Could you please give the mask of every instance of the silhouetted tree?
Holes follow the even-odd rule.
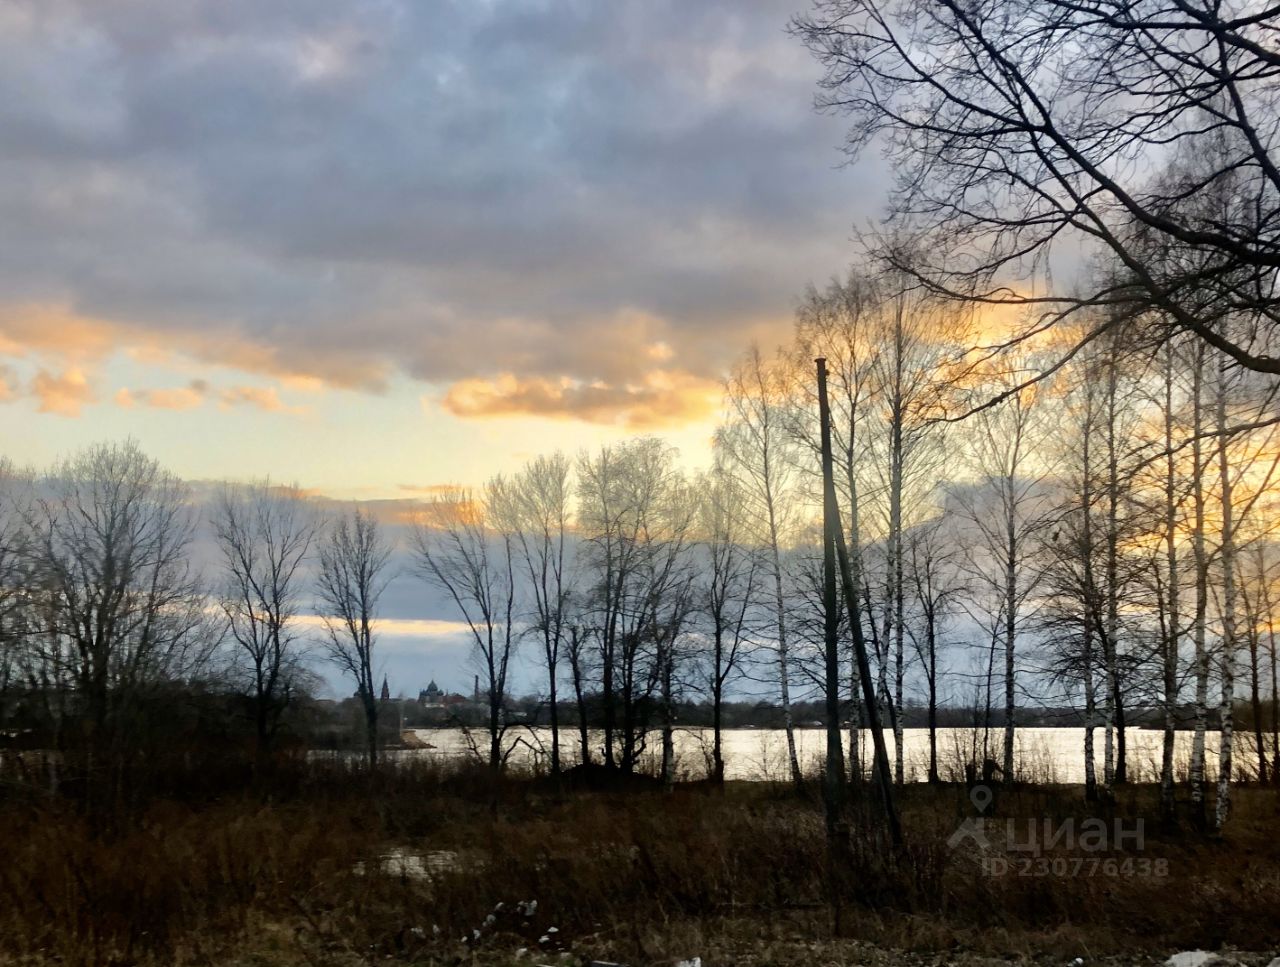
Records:
[[[326,632],[324,643],[326,655],[356,686],[356,695],[364,712],[369,767],[375,766],[378,758],[378,699],[375,689],[374,653],[379,601],[389,579],[388,569],[392,550],[371,513],[356,508],[339,515],[319,541],[318,608],[323,618]]]

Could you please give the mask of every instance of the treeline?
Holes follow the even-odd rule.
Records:
[[[1148,320],[1124,320],[1045,377],[1056,346],[980,358],[973,350],[977,320],[889,278],[857,274],[804,297],[791,344],[770,355],[750,348],[726,379],[725,412],[707,469],[690,474],[661,440],[642,437],[576,456],[546,455],[477,489],[446,493],[419,508],[403,543],[360,508],[330,517],[292,487],[224,485],[203,510],[219,558],[201,572],[189,558],[201,513],[185,486],[130,443],[95,447],[39,475],[6,472],[0,689],[42,723],[55,749],[83,753],[85,772],[119,788],[152,695],[181,681],[236,694],[252,725],[257,759],[269,760],[285,710],[308,688],[310,656],[328,658],[348,677],[363,712],[370,762],[379,755],[378,604],[398,554],[451,604],[472,634],[493,768],[528,715],[511,715],[513,658],[522,648],[544,668],[543,713],[552,730],[550,768],[559,771],[563,743],[576,743],[576,760],[632,771],[655,740],[669,780],[680,707],[705,698],[715,731],[715,775],[724,769],[718,738],[726,704],[743,687],[774,695],[782,728],[792,732],[796,702],[820,693],[824,619],[813,357],[828,360],[837,482],[883,718],[897,734],[895,775],[902,782],[906,707],[917,702],[932,733],[955,704],[977,710],[967,725],[1000,730],[1000,771],[1012,779],[1020,708],[1053,704],[1079,709],[1089,795],[1126,780],[1126,726],[1158,709],[1166,731],[1163,783],[1173,797],[1173,731],[1193,709],[1192,796],[1204,799],[1206,730],[1221,728],[1220,777],[1238,774],[1232,711],[1244,699],[1251,724],[1246,775],[1273,778],[1277,761],[1274,502],[1274,381],[1248,377],[1191,337],[1163,338],[1153,353]],[[840,700],[855,754],[863,720],[843,602],[840,648],[850,676]],[[801,768],[792,739],[787,756],[797,782]],[[931,743],[929,778],[938,779],[936,738]],[[563,708],[589,709],[561,728]]]
[[[1274,403],[1274,382],[1241,375],[1197,340],[1168,337],[1151,353],[1143,319],[1124,321],[1045,377],[1053,348],[981,359],[970,350],[977,321],[887,278],[853,275],[803,299],[791,344],[770,355],[751,348],[726,380],[725,412],[707,469],[688,474],[664,442],[642,437],[583,454],[539,456],[516,473],[421,504],[404,541],[360,508],[328,516],[294,488],[226,485],[201,509],[183,484],[130,444],[97,446],[39,475],[6,471],[0,694],[40,728],[88,799],[117,797],[172,706],[155,699],[180,685],[223,696],[220,715],[245,713],[260,766],[270,761],[284,714],[309,687],[310,659],[327,658],[347,676],[362,712],[370,762],[379,754],[378,600],[399,561],[443,594],[471,631],[491,766],[499,770],[529,713],[514,714],[511,673],[519,649],[543,668],[540,717],[551,727],[550,769],[561,770],[561,749],[573,742],[576,761],[633,771],[658,742],[663,778],[674,776],[674,730],[693,703],[706,700],[716,778],[725,771],[719,738],[728,702],[744,689],[773,696],[796,782],[801,772],[792,735],[799,701],[821,700],[824,617],[812,358],[828,359],[837,483],[882,715],[897,736],[894,772],[903,781],[903,729],[913,703],[932,733],[929,778],[938,780],[936,729],[956,719],[947,706],[972,708],[967,726],[998,730],[1000,773],[1015,777],[1015,734],[1026,707],[1055,705],[1079,710],[1089,795],[1126,781],[1126,731],[1137,714],[1166,728],[1162,783],[1173,799],[1173,730],[1193,718],[1190,795],[1205,801],[1206,731],[1221,729],[1218,802],[1225,801],[1228,777],[1274,778],[1277,759],[1277,660],[1272,603],[1280,561],[1270,534],[1278,451],[1265,415]],[[839,698],[855,754],[863,723],[844,602],[839,643],[848,683]],[[190,558],[202,514],[219,554],[202,570]],[[1245,764],[1231,726],[1238,702],[1250,712]]]
[[[604,749],[592,749],[582,728],[580,759],[633,769],[652,731],[661,736],[663,773],[670,774],[676,703],[692,689],[709,696],[713,718],[737,678],[772,686],[789,733],[795,696],[820,690],[823,633],[818,438],[812,359],[828,360],[837,486],[882,715],[896,733],[895,778],[903,781],[905,706],[918,699],[935,734],[941,707],[958,702],[982,710],[980,725],[1000,730],[999,773],[1012,780],[1020,707],[1044,703],[1075,706],[1083,722],[1087,795],[1103,795],[1127,778],[1126,731],[1137,714],[1165,728],[1161,779],[1168,809],[1175,796],[1174,730],[1192,718],[1191,798],[1206,803],[1206,731],[1219,729],[1217,809],[1224,822],[1233,776],[1273,779],[1280,756],[1273,607],[1278,562],[1274,541],[1275,381],[1240,371],[1198,339],[1169,333],[1156,313],[1117,318],[1069,354],[1080,333],[1066,331],[997,355],[973,351],[988,320],[923,294],[900,274],[856,274],[805,296],[791,344],[772,354],[749,349],[726,380],[725,411],[708,470],[688,476],[661,442],[642,438],[576,457],[541,456],[517,474],[435,500],[420,518],[414,542],[422,573],[447,593],[473,629],[490,696],[503,696],[512,650],[532,638],[547,671],[546,695],[601,696]],[[855,751],[862,717],[843,601],[842,660],[850,672],[842,699]],[[1233,735],[1235,709],[1242,700],[1249,711],[1248,745]],[[495,698],[491,721],[494,762],[500,754],[503,711]],[[801,768],[791,741],[789,766],[798,782]],[[936,734],[928,774],[938,779]]]

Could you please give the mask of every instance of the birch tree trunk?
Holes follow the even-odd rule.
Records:
[[[1178,698],[1178,681],[1180,577],[1177,532],[1176,456],[1174,452],[1174,345],[1170,343],[1165,346],[1163,418],[1165,458],[1164,491],[1164,531],[1166,578],[1165,606],[1166,614],[1162,659],[1163,695],[1163,730],[1160,787],[1161,814],[1166,824],[1172,824],[1176,819],[1174,776],[1174,757],[1176,737],[1176,710]]]
[[[1093,677],[1092,637],[1087,617],[1084,621],[1082,655],[1085,704],[1084,756],[1085,776],[1085,792],[1086,800],[1093,801],[1097,799],[1098,793],[1094,731],[1096,726],[1096,701]]]
[[[904,598],[902,552],[902,445],[902,400],[895,397],[893,408],[892,443],[890,479],[889,538],[889,565],[890,585],[888,589],[889,606],[892,610],[893,671],[894,676],[893,705],[896,711],[893,717],[893,729],[895,740],[895,783],[902,784],[904,780],[904,730],[902,722],[904,690]],[[901,369],[901,348],[898,348],[898,369]]]
[[[1081,603],[1082,639],[1081,671],[1085,698],[1085,733],[1084,737],[1085,793],[1087,801],[1095,801],[1098,795],[1094,730],[1097,724],[1097,708],[1094,681],[1093,631],[1092,623],[1094,586],[1091,561],[1093,553],[1092,502],[1092,454],[1093,422],[1092,406],[1087,406],[1082,444],[1083,469],[1080,499],[1082,542],[1086,579],[1084,583]]]
[[[780,700],[786,738],[790,773],[793,782],[799,786],[802,780],[796,744],[790,696],[790,668],[784,593],[781,566],[781,559],[771,507],[770,512],[771,544],[775,599],[775,614],[778,639],[777,646],[780,687]]]
[[[1270,597],[1269,584],[1266,584],[1267,592],[1266,596],[1269,646],[1271,671],[1271,727],[1272,749],[1272,782],[1280,785],[1280,651],[1277,647],[1277,641],[1270,606]]]
[[[1105,580],[1106,584],[1106,625],[1103,638],[1103,652],[1107,693],[1104,705],[1106,718],[1104,773],[1106,786],[1124,781],[1124,762],[1116,754],[1116,725],[1121,722],[1118,656],[1118,515],[1119,493],[1118,459],[1116,435],[1118,374],[1115,355],[1116,347],[1113,343],[1107,363],[1106,425],[1107,429],[1107,493]]]
[[[1194,730],[1189,780],[1197,825],[1203,827],[1207,820],[1205,798],[1205,745],[1208,709],[1209,658],[1206,643],[1206,631],[1208,596],[1208,568],[1205,538],[1205,494],[1202,471],[1204,467],[1201,437],[1203,426],[1203,386],[1204,348],[1198,343],[1193,366],[1192,414],[1193,478],[1193,552],[1195,568],[1195,608],[1193,626],[1194,665],[1195,677]]]
[[[1253,728],[1257,760],[1257,779],[1260,784],[1267,785],[1269,776],[1264,731],[1263,711],[1261,693],[1260,638],[1257,619],[1253,618],[1248,629],[1250,704],[1253,717]]]
[[[1222,574],[1222,638],[1220,651],[1221,687],[1219,760],[1215,827],[1219,832],[1224,828],[1230,814],[1233,761],[1233,714],[1235,671],[1236,627],[1236,556],[1234,526],[1233,485],[1230,462],[1226,407],[1227,387],[1227,358],[1220,355],[1217,373],[1216,398],[1216,421],[1221,517],[1220,565]]]
[[[1002,773],[1004,784],[1012,784],[1014,777],[1015,711],[1016,694],[1015,665],[1016,632],[1018,600],[1016,505],[1012,492],[1014,482],[1011,475],[1005,480],[1006,494],[1005,502],[1006,528],[1005,620],[1005,712]]]

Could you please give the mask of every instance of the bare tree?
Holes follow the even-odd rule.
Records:
[[[1240,614],[1243,625],[1242,634],[1247,648],[1249,684],[1249,704],[1255,752],[1257,759],[1256,774],[1259,782],[1265,784],[1274,776],[1269,764],[1263,696],[1265,684],[1265,663],[1267,656],[1267,637],[1273,624],[1269,606],[1270,597],[1269,589],[1277,578],[1275,554],[1269,543],[1258,540],[1248,548],[1247,554],[1241,555],[1239,584]]]
[[[324,620],[326,631],[325,649],[328,658],[353,682],[365,716],[368,761],[371,768],[376,766],[378,757],[378,696],[375,690],[375,663],[374,654],[379,601],[390,577],[391,548],[374,517],[368,512],[355,508],[338,516],[320,540],[318,586],[319,610]]]
[[[138,737],[130,732],[131,717],[142,699],[159,684],[196,675],[208,659],[218,639],[208,619],[205,594],[186,556],[196,528],[187,489],[131,442],[94,446],[56,466],[44,482],[45,494],[32,509],[32,573],[46,595],[43,634],[34,640],[41,659],[55,677],[73,687],[83,718],[90,809],[113,809],[121,795]]]
[[[482,500],[466,489],[435,498],[426,514],[419,517],[412,532],[416,569],[425,580],[444,591],[462,616],[469,630],[484,680],[489,740],[488,765],[496,774],[501,768],[503,760],[502,740],[506,727],[506,695],[510,664],[518,641],[516,584],[513,552],[516,539],[510,516],[514,500],[511,483],[499,476],[487,482]]]
[[[1105,462],[1100,483],[1103,508],[1104,551],[1102,572],[1105,615],[1100,630],[1106,689],[1104,708],[1107,725],[1104,742],[1104,773],[1107,784],[1127,782],[1127,757],[1126,684],[1121,637],[1121,606],[1129,591],[1131,574],[1122,566],[1125,546],[1133,536],[1134,522],[1128,513],[1134,485],[1133,468],[1126,465],[1125,456],[1134,451],[1134,381],[1123,359],[1132,346],[1132,328],[1114,325],[1096,342],[1096,351],[1090,353],[1085,378],[1098,379],[1102,384],[1099,418]]]
[[[840,497],[847,507],[849,551],[852,582],[857,589],[865,585],[862,515],[868,487],[869,445],[871,434],[865,424],[870,418],[876,359],[879,353],[877,315],[880,299],[874,279],[853,268],[843,281],[832,281],[825,290],[808,289],[797,313],[791,362],[793,390],[801,403],[793,409],[790,431],[813,456],[820,451],[816,397],[808,373],[813,359],[820,357],[827,359],[835,481]],[[849,686],[852,709],[849,718],[849,736],[851,776],[861,770],[860,727],[864,712],[861,706],[859,672],[851,635],[847,635],[849,651]],[[801,460],[801,468],[811,473],[817,459]]]
[[[1159,507],[1162,528],[1163,562],[1153,561],[1152,571],[1160,633],[1161,701],[1163,716],[1163,736],[1160,780],[1162,817],[1171,826],[1176,820],[1174,763],[1177,719],[1181,680],[1180,657],[1186,622],[1182,612],[1184,557],[1180,532],[1184,526],[1184,504],[1190,489],[1180,469],[1179,438],[1179,340],[1165,342],[1161,356],[1160,406],[1163,455]]]
[[[958,566],[959,549],[956,545],[954,530],[947,528],[945,518],[940,517],[913,528],[906,536],[906,569],[918,620],[908,622],[908,631],[921,664],[925,680],[929,743],[928,781],[935,784],[941,781],[938,765],[938,712],[941,695],[941,675],[940,654],[946,625],[964,588]]]
[[[1272,607],[1276,602],[1273,594],[1274,582],[1266,579],[1261,586],[1260,596],[1263,612],[1266,616],[1267,642],[1270,661],[1270,688],[1271,698],[1270,707],[1272,770],[1272,778],[1274,783],[1280,784],[1280,650],[1275,629],[1275,612]]]
[[[1280,452],[1275,445],[1275,429],[1269,420],[1260,418],[1272,410],[1280,385],[1232,366],[1225,354],[1219,354],[1214,391],[1214,432],[1217,463],[1220,536],[1218,551],[1220,709],[1220,731],[1218,784],[1214,826],[1220,831],[1230,816],[1235,747],[1234,720],[1236,678],[1241,640],[1241,552],[1248,552],[1251,530],[1255,541],[1263,539],[1274,526],[1270,515],[1259,521],[1258,509],[1267,507],[1264,499],[1270,492],[1280,466]],[[1251,433],[1232,432],[1236,421],[1260,427]],[[1253,645],[1246,609],[1245,643]],[[1254,657],[1251,663],[1253,690],[1257,688]]]
[[[1221,575],[1221,589],[1220,710],[1219,763],[1217,797],[1215,808],[1215,829],[1222,830],[1229,816],[1233,761],[1234,692],[1237,639],[1237,601],[1236,586],[1237,574],[1235,506],[1227,424],[1227,356],[1221,355],[1218,363],[1215,390],[1215,428],[1218,435],[1216,443],[1219,475],[1219,490],[1221,523],[1219,552]]]
[[[1052,677],[1078,687],[1083,698],[1085,795],[1090,801],[1098,796],[1095,732],[1100,724],[1109,733],[1112,722],[1100,714],[1097,690],[1099,666],[1103,664],[1101,641],[1106,632],[1106,583],[1104,571],[1105,531],[1098,520],[1098,506],[1104,495],[1098,481],[1102,456],[1104,395],[1095,369],[1084,362],[1065,401],[1067,442],[1062,477],[1062,504],[1056,524],[1040,543],[1045,557],[1037,624],[1051,648],[1050,667]],[[1111,775],[1104,766],[1102,783],[1109,788]],[[992,629],[993,648],[998,638],[998,629]],[[1103,710],[1109,708],[1104,695]]]
[[[874,428],[872,439],[873,465],[881,477],[885,561],[881,615],[881,681],[888,700],[888,673],[892,671],[892,698],[888,701],[895,738],[895,781],[904,780],[904,734],[901,710],[905,699],[906,658],[904,532],[914,521],[928,516],[928,506],[942,470],[944,421],[948,400],[957,388],[949,369],[967,325],[966,318],[920,293],[903,290],[890,279],[884,280],[876,320],[880,350],[872,367]]]
[[[1273,40],[1280,23],[1280,10],[1237,3],[1100,0],[993,0],[976,7],[967,0],[816,0],[813,14],[794,21],[793,27],[826,69],[819,104],[853,119],[846,149],[855,156],[874,142],[883,147],[897,176],[889,206],[915,257],[902,261],[888,248],[887,258],[935,290],[959,298],[1039,307],[1037,328],[1053,324],[1091,306],[1159,308],[1175,323],[1247,368],[1280,373],[1268,339],[1280,320],[1273,282],[1280,259],[1280,168],[1276,160],[1276,111],[1280,65]],[[1105,251],[1127,271],[1124,280],[1100,279],[1079,293],[1054,289],[1048,263],[1055,246]],[[1229,179],[1234,202],[1229,218],[1187,203]],[[1168,159],[1197,159],[1216,158],[1209,170],[1173,181],[1156,175]],[[1257,325],[1230,331],[1215,325],[1222,312],[1254,313]],[[1094,316],[1075,346],[1110,327],[1116,316]],[[1176,260],[1152,258],[1152,237],[1187,254]]]
[[[726,688],[739,672],[741,659],[751,639],[750,615],[759,593],[759,554],[744,542],[741,499],[738,482],[718,461],[698,482],[698,526],[705,557],[702,579],[697,590],[699,608],[709,632],[707,686],[711,696],[713,733],[712,780],[723,784],[725,771],[722,742],[722,719]]]
[[[223,580],[219,597],[238,656],[237,664],[248,676],[259,766],[268,758],[281,718],[294,696],[301,657],[295,620],[304,594],[304,569],[318,526],[298,487],[273,487],[268,480],[244,487],[225,486],[215,500],[211,521],[222,559]]]
[[[579,518],[584,540],[584,562],[593,582],[590,607],[595,619],[588,627],[596,643],[600,665],[602,710],[604,719],[604,765],[612,769],[616,764],[615,745],[618,724],[615,680],[625,636],[628,590],[639,564],[642,515],[635,503],[636,494],[627,485],[629,451],[624,447],[603,447],[595,456],[582,455],[579,460],[578,485]],[[587,633],[572,637],[572,660],[576,686],[579,691],[579,715],[583,717],[582,742],[588,741],[581,692],[583,649]],[[589,762],[588,751],[584,745],[584,763]]]
[[[6,458],[0,458],[0,719],[5,715],[6,698],[19,672],[20,655],[25,638],[24,615],[30,600],[28,575],[31,531],[25,524],[30,517],[29,502],[31,498],[29,479],[17,472]]]
[[[539,456],[529,463],[506,487],[491,491],[491,496],[501,501],[499,517],[514,537],[533,596],[533,633],[540,637],[547,674],[548,699],[551,731],[551,768],[554,775],[561,771],[560,731],[558,687],[561,656],[568,632],[570,600],[576,582],[572,570],[575,563],[570,530],[571,495],[569,458],[558,452],[550,456]]]
[[[1207,644],[1207,622],[1209,599],[1209,559],[1206,536],[1207,531],[1206,460],[1203,455],[1204,407],[1203,391],[1206,349],[1201,343],[1194,348],[1192,363],[1191,419],[1193,500],[1192,545],[1194,565],[1194,613],[1192,621],[1194,689],[1194,729],[1189,772],[1189,780],[1197,825],[1205,824],[1205,740],[1208,716],[1208,696],[1210,676],[1210,657]]]
[[[1052,471],[1052,456],[1043,445],[1052,426],[1043,397],[1052,390],[1046,386],[1020,386],[1032,364],[1012,357],[1002,369],[992,373],[975,387],[978,393],[1005,397],[1000,405],[976,412],[969,426],[968,457],[977,479],[976,486],[955,491],[961,511],[978,540],[966,543],[970,573],[998,603],[1004,651],[1004,725],[1002,775],[1005,782],[1013,782],[1017,695],[1017,642],[1028,605],[1034,601],[1039,581],[1038,536],[1055,518],[1046,483]]]
[[[691,577],[687,552],[695,506],[682,475],[674,466],[675,450],[656,438],[639,438],[581,457],[578,469],[578,519],[582,534],[583,572],[589,582],[589,632],[595,642],[601,677],[606,766],[633,771],[640,761],[656,704],[664,719],[664,736],[668,734],[675,676],[672,660],[691,607]]]
[[[791,709],[791,661],[784,582],[783,545],[794,514],[794,440],[787,431],[789,389],[783,367],[765,361],[756,345],[752,347],[734,369],[726,384],[728,419],[718,432],[717,440],[728,462],[740,478],[755,533],[766,549],[766,573],[772,582],[779,692],[787,740],[788,758],[793,782],[802,781]]]

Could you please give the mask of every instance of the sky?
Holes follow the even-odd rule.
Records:
[[[804,0],[553,0],[0,0],[0,451],[19,464],[43,465],[91,442],[129,437],[186,480],[272,478],[342,499],[414,497],[445,483],[473,484],[547,449],[575,450],[641,432],[664,435],[692,461],[706,452],[725,367],[752,342],[781,343],[803,287],[841,273],[851,257],[853,229],[878,214],[885,178],[873,162],[842,167],[843,122],[811,109],[819,68],[785,26]]]

